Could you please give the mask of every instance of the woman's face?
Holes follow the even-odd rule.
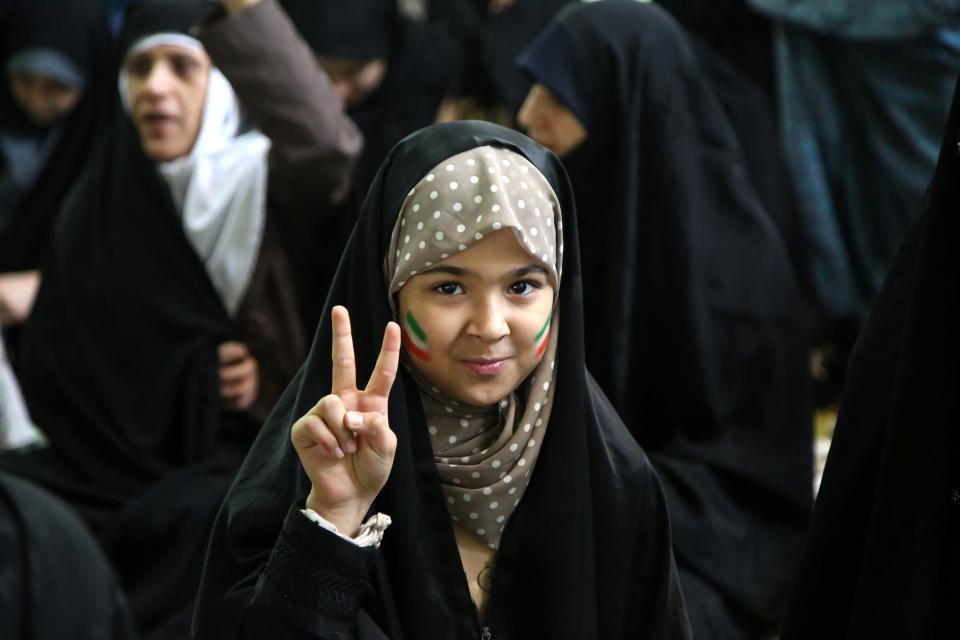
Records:
[[[517,116],[519,124],[525,128],[530,137],[562,158],[570,153],[587,138],[587,130],[570,109],[542,84],[536,83],[531,88]]]
[[[174,45],[158,45],[128,59],[125,65],[128,81],[131,110],[131,115],[147,157],[154,162],[167,162],[188,154],[192,149],[201,129],[211,62],[206,53],[186,47]]]
[[[503,229],[487,236],[466,249],[424,270],[408,280],[399,292],[400,321],[408,354],[416,369],[432,384],[456,400],[475,406],[489,406],[505,397],[523,382],[540,361],[547,337],[554,297],[554,286],[547,270],[523,250],[512,229]]]
[[[66,85],[52,78],[34,73],[15,72],[10,75],[10,86],[12,95],[31,121],[38,126],[52,126],[67,116],[81,99],[84,90]]]

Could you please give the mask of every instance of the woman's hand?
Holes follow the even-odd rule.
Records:
[[[392,467],[396,446],[396,437],[390,428],[387,414],[389,393],[397,375],[401,342],[399,325],[391,321],[386,327],[380,353],[373,373],[364,391],[357,390],[354,352],[349,313],[343,306],[336,306],[332,311],[333,342],[332,349],[333,370],[331,394],[324,397],[305,415],[295,422],[291,431],[291,440],[313,487],[305,505],[338,527],[347,536],[355,535],[372,503],[386,482]]]
[[[222,5],[228,13],[236,13],[254,5],[258,4],[261,0],[221,0]]]
[[[258,395],[259,387],[258,363],[249,351],[247,345],[241,342],[231,341],[220,344],[218,348],[220,384],[220,393],[223,406],[228,409],[235,410],[246,410],[254,403]]]
[[[20,272],[8,273],[0,275],[0,327],[14,326],[23,323],[30,314],[41,280],[39,271]]]

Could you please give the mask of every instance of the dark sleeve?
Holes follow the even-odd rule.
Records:
[[[219,11],[197,29],[197,34],[216,65],[229,80],[245,108],[253,117],[258,127],[273,142],[270,154],[270,198],[301,204],[306,199],[322,204],[339,203],[347,194],[354,165],[362,149],[362,135],[347,114],[328,77],[275,0],[262,1],[233,15]]]
[[[267,563],[258,572],[239,584],[217,604],[219,612],[208,616],[195,630],[195,637],[203,639],[254,639],[271,638],[275,640],[313,639],[326,640],[352,640],[357,637],[356,628],[362,600],[367,590],[368,576],[377,554],[376,547],[359,547],[309,521],[300,511],[300,505],[295,505],[290,509]]]

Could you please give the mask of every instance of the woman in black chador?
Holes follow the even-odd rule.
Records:
[[[70,187],[74,184],[111,114],[115,96],[115,79],[109,55],[110,43],[102,3],[95,0],[47,0],[35,3],[24,0],[0,9],[0,187],[0,326],[7,328],[21,323],[28,315],[39,281],[36,272],[52,231],[53,222]]]
[[[47,437],[48,447],[0,454],[0,468],[38,483],[74,507],[97,537],[117,571],[143,637],[180,638],[188,633],[203,552],[213,518],[233,475],[267,414],[307,353],[306,306],[324,295],[328,282],[304,278],[295,257],[328,249],[323,232],[325,208],[343,188],[360,145],[359,136],[339,107],[330,84],[274,0],[224,0],[222,7],[197,0],[149,0],[130,5],[122,39],[123,64],[117,77],[124,111],[65,201],[45,259],[36,304],[23,332],[17,370],[31,418]]]
[[[662,492],[652,468],[584,367],[580,263],[572,193],[557,157],[518,133],[487,123],[462,122],[433,126],[405,139],[391,152],[374,181],[340,266],[308,359],[268,420],[221,508],[209,548],[195,624],[199,638],[320,638],[513,639],[544,638],[588,640],[687,638],[689,633],[670,546],[670,533]]]
[[[784,640],[815,638],[956,638],[960,632],[955,606],[960,599],[960,433],[960,411],[957,404],[960,312],[960,264],[956,248],[960,230],[960,151],[960,90],[956,91],[936,171],[923,203],[869,316],[852,355],[843,402],[817,502],[812,528],[783,635]]]
[[[14,640],[133,640],[137,637],[120,585],[101,549],[70,508],[39,488],[19,479],[0,473],[0,608],[0,627],[5,637]]]
[[[587,365],[658,471],[668,499],[678,566],[695,636],[706,639],[749,638],[770,634],[782,618],[790,583],[799,559],[811,507],[811,409],[804,330],[796,287],[783,241],[759,200],[728,119],[701,73],[693,47],[676,22],[660,7],[631,0],[606,0],[566,10],[518,59],[536,81],[518,117],[531,136],[563,156],[580,210]]]

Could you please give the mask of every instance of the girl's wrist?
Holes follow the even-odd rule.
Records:
[[[333,506],[324,504],[317,497],[312,489],[306,500],[305,506],[332,524],[336,526],[338,531],[348,537],[352,538],[356,536],[371,505],[359,500],[350,501]]]

